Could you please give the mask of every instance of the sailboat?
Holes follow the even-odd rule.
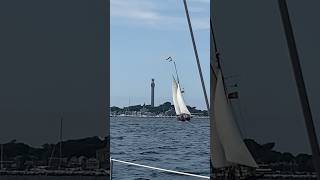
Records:
[[[210,111],[211,117],[211,151],[212,173],[215,179],[225,179],[229,180],[238,179],[256,179],[255,170],[258,166],[243,140],[232,109],[231,98],[232,93],[228,93],[225,83],[216,42],[214,36],[211,20],[210,19],[211,33],[216,54],[216,62],[211,62],[211,91],[213,98]]]
[[[176,81],[174,77],[173,76],[172,89],[172,93],[173,103],[175,110],[177,119],[181,121],[189,121],[191,118],[191,114],[185,104],[182,94],[181,88],[179,82]]]
[[[169,57],[166,59],[165,60],[173,63],[176,75],[176,80],[174,76],[171,77],[173,77],[172,88],[172,95],[173,103],[177,119],[181,121],[188,121],[192,118],[191,114],[188,109],[183,98],[182,93],[184,93],[183,89],[181,87],[180,83],[177,69],[175,61],[171,58],[173,57]]]
[[[212,160],[213,166],[215,169],[214,175],[219,179],[241,179],[245,177],[253,176],[253,170],[258,167],[258,166],[250,152],[246,146],[242,138],[233,113],[230,100],[227,93],[224,82],[223,75],[220,69],[217,69],[215,83],[214,101],[212,124],[213,125],[212,132],[212,150],[211,148]]]

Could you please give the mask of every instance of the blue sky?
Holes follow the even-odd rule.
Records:
[[[155,104],[157,105],[167,101],[171,101],[171,92],[172,74],[174,74],[174,65],[163,60],[169,56],[173,57],[177,63],[180,81],[182,86],[185,90],[184,97],[187,104],[201,109],[205,109],[205,103],[202,91],[189,31],[182,0],[111,0],[111,39],[110,43],[111,49],[111,88],[111,106],[115,105],[120,107],[137,104],[150,104],[150,86],[151,78],[155,78],[156,87],[155,90]],[[193,26],[200,59],[207,90],[209,89],[209,82],[210,78],[209,73],[210,39],[209,28],[210,4],[210,0],[187,0],[189,6],[191,21]]]

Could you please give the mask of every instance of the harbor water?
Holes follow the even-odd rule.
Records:
[[[189,122],[184,122],[178,121],[174,118],[157,118],[135,117],[121,117],[111,117],[111,158],[155,167],[190,173],[205,176],[209,176],[210,172],[209,157],[210,144],[209,143],[209,118],[194,118]],[[198,178],[179,175],[119,163],[114,161],[113,166],[113,180],[163,180],[172,179],[179,180],[200,179]]]

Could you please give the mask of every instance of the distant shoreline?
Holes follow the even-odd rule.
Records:
[[[109,176],[111,171],[102,169],[98,171],[90,170],[82,170],[78,171],[70,170],[20,170],[22,171],[16,170],[10,171],[4,170],[0,170],[0,177],[3,176],[43,176],[47,177],[50,176],[54,177],[59,176],[66,176],[70,177],[74,176],[87,177],[85,176],[92,177],[102,177]]]
[[[123,115],[125,114],[117,115],[111,115],[110,113],[109,117],[125,117],[140,118],[176,118],[176,116],[156,116],[140,115]],[[209,119],[209,116],[193,116],[193,118],[202,119]]]

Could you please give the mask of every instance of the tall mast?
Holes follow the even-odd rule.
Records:
[[[59,159],[59,169],[61,169],[62,154],[62,132],[63,122],[63,118],[61,115],[60,122],[60,140],[59,155],[60,158]]]
[[[208,113],[210,108],[209,106],[209,103],[207,95],[204,81],[201,68],[200,61],[198,55],[197,49],[194,37],[193,31],[189,14],[186,0],[182,1],[184,2],[185,13],[186,13],[188,24],[191,37],[194,51],[196,59],[198,69],[202,86],[204,96],[207,108]]]
[[[212,19],[210,17],[210,26],[212,41],[213,43],[215,56],[217,64],[217,66],[216,68],[214,63],[210,63],[210,67],[212,72],[213,72],[214,78],[217,78],[217,74],[216,74],[215,70],[217,67],[220,71],[220,73],[222,77],[222,81],[224,85],[225,93],[226,97],[228,97],[227,90],[226,90],[224,74],[221,66],[220,53],[218,49],[216,40],[215,35],[213,29]],[[212,88],[215,89],[215,88],[216,87]]]
[[[306,126],[311,147],[312,151],[314,167],[317,174],[317,179],[320,180],[320,153],[319,146],[315,129],[311,111],[309,102],[305,85],[301,68],[297,49],[295,41],[292,27],[286,2],[285,0],[278,0],[282,21],[285,32],[288,47],[291,59],[291,62],[298,91],[301,105],[303,110],[304,117]]]
[[[167,59],[164,60],[169,60],[170,63],[172,61],[174,65],[176,75],[177,81],[179,84],[179,80],[178,73],[175,61],[170,55]]]
[[[174,65],[177,78],[177,82],[180,83],[179,80],[179,78],[176,65],[175,61],[173,60]]]

